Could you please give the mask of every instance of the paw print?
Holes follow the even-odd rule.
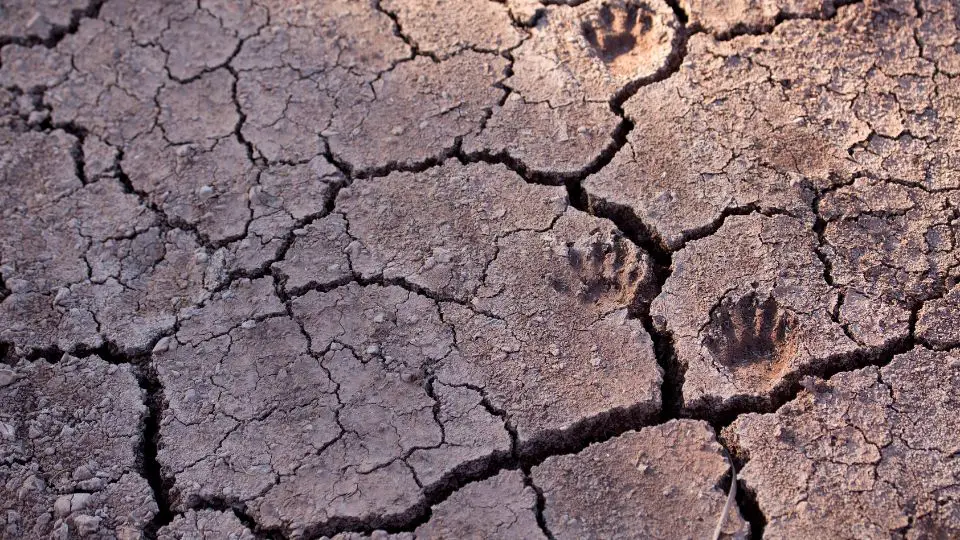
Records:
[[[795,331],[797,324],[795,316],[781,307],[773,296],[760,300],[756,294],[749,294],[734,302],[728,299],[722,301],[705,330],[704,345],[717,363],[730,369],[735,378],[752,386],[758,385],[766,387],[776,383],[775,379],[797,352]]]
[[[597,52],[601,59],[608,63],[620,56],[632,51],[637,45],[638,37],[651,29],[653,21],[649,6],[640,6],[628,1],[611,1],[603,4],[595,15],[581,23],[581,30],[586,40]]]
[[[576,295],[580,302],[594,304],[610,302],[620,306],[627,306],[632,303],[637,293],[639,284],[643,282],[646,267],[642,262],[635,246],[627,239],[619,235],[594,235],[585,243],[567,243],[567,260],[579,279],[580,285]]]

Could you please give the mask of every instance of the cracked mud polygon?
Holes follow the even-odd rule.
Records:
[[[960,130],[960,4],[955,0],[344,0],[297,2],[283,0],[0,0],[0,539],[713,538],[952,538],[960,529]]]

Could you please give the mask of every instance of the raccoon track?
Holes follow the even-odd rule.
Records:
[[[612,302],[620,307],[629,307],[637,297],[639,287],[644,281],[644,276],[648,267],[641,254],[629,240],[619,234],[608,238],[593,236],[585,244],[568,244],[567,258],[571,267],[579,276],[581,287],[576,293],[581,302],[588,303]]]
[[[743,381],[752,388],[768,388],[796,355],[798,347],[796,337],[797,319],[792,313],[782,308],[774,297],[760,299],[754,292],[736,300],[724,299],[708,325],[702,342],[716,362],[733,372],[737,380]]]

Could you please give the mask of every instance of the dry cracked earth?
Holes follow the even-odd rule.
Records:
[[[960,39],[958,0],[598,0],[540,3],[535,0],[0,0],[0,537],[153,539],[670,538],[723,538],[947,538],[960,536]],[[735,481],[737,497],[728,512],[723,509]]]

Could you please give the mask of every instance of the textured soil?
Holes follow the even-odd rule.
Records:
[[[196,539],[713,538],[951,538],[960,536],[960,155],[960,4],[955,0],[191,0],[0,0],[0,539]]]

